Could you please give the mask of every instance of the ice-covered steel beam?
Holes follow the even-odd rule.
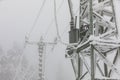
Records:
[[[110,0],[106,0],[100,3],[96,3],[98,4],[93,5],[93,11],[98,12],[96,11],[104,10],[105,5],[110,5]],[[82,12],[83,11],[81,15],[79,16],[82,16],[83,20],[87,15],[88,17],[88,10],[89,10],[87,6],[89,4],[87,2],[89,1],[85,1],[83,6],[82,4],[81,6],[83,7],[84,5],[84,8],[82,8]],[[111,12],[109,11],[104,12],[108,14],[111,15]]]
[[[88,63],[84,57],[80,52],[79,55],[81,58],[85,66],[89,73],[90,75],[91,73],[91,71],[89,66]]]
[[[106,24],[107,25],[111,28],[113,28],[114,30],[115,27],[113,23],[109,21],[99,14],[97,12],[93,11],[93,14],[97,17],[104,21]]]
[[[114,16],[113,15],[112,11],[105,9],[103,9],[103,13],[106,15],[112,17],[110,16]]]
[[[111,0],[113,1],[113,5],[115,13],[116,23],[118,30],[118,36],[120,40],[120,8],[119,10],[120,6],[120,1],[118,0]]]
[[[114,71],[119,75],[120,75],[119,71],[114,64],[113,64],[107,59],[106,58],[101,52],[94,47],[94,49],[99,53],[96,53],[101,60],[106,64]]]
[[[89,45],[90,41],[88,41],[82,44],[77,46],[77,53],[78,53],[82,50],[90,46],[90,43]]]
[[[111,30],[107,32],[102,34],[102,35],[99,36],[99,38],[103,38],[108,37],[111,35],[116,33],[116,31],[115,30]]]

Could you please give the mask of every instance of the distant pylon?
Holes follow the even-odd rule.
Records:
[[[45,80],[45,79],[44,72],[45,74],[44,70],[45,66],[44,67],[45,63],[44,60],[45,62],[45,43],[43,42],[43,38],[41,37],[39,44],[38,42],[38,46],[39,58],[39,79],[37,80]]]
[[[39,42],[34,42],[26,40],[26,42],[27,44],[36,45],[38,46],[39,60],[39,64],[38,67],[39,65],[38,72],[38,76],[39,76],[38,80],[45,80],[45,60],[46,54],[45,56],[46,50],[46,46],[51,45],[49,46],[53,46],[52,48],[53,50],[54,45],[56,45],[57,42],[56,41],[54,42],[44,42],[44,41],[43,37],[41,37]]]

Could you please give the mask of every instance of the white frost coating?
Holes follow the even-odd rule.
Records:
[[[114,7],[115,11],[116,19],[118,30],[118,36],[120,40],[120,0],[113,0]]]

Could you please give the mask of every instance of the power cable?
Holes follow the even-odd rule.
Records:
[[[19,73],[19,71],[21,67],[20,68],[22,60],[24,55],[24,51],[26,48],[26,44],[27,46],[26,41],[23,46],[22,55],[20,57],[20,61],[16,70],[16,72],[15,76],[13,80],[17,80],[16,79]]]
[[[56,11],[56,0],[54,0],[54,17],[55,23],[57,34],[58,39],[61,39],[59,32],[58,24]]]
[[[56,28],[57,31],[57,35],[58,41],[64,45],[70,45],[67,43],[63,42],[59,33],[58,22],[57,23],[57,18],[56,5],[56,1],[54,0],[54,17]],[[46,36],[50,27],[49,27],[45,35]],[[77,13],[79,10],[79,8],[78,8],[75,14],[77,14]],[[62,37],[63,35],[64,34],[66,30],[64,31],[63,30]],[[64,28],[67,29],[65,28],[69,26],[69,24]],[[51,26],[52,24],[54,22],[51,22]],[[61,6],[60,5],[60,7],[61,7]]]
[[[30,31],[28,34],[28,36],[25,36],[25,40],[24,47],[22,52],[24,52],[25,49],[27,45],[27,43],[29,39],[31,34],[34,29],[37,22],[41,13],[46,1],[47,0],[44,0],[41,6],[35,19]],[[20,67],[18,66],[17,70],[16,68],[17,72],[16,70],[16,76],[15,74],[14,80],[15,80],[18,74]],[[20,62],[19,65],[22,65],[20,64],[22,60],[22,58],[24,54],[22,54],[20,58]]]
[[[51,28],[54,21],[54,17],[48,26],[44,36],[45,38],[48,33],[50,29]],[[64,0],[62,0],[57,10],[56,9],[56,13],[57,15],[60,10],[64,2]]]
[[[56,7],[56,0],[54,0],[54,17],[55,23],[57,34],[58,41],[65,45],[69,45],[66,43],[62,42],[61,37],[59,33],[59,30],[57,18]]]
[[[59,37],[59,42],[60,42],[65,45],[68,45],[68,43],[63,42],[61,39],[58,28],[57,18],[57,14],[61,7],[62,7],[64,0],[62,1],[57,11],[56,10],[56,1],[54,0],[54,6],[55,4],[54,11],[54,18],[51,22],[49,26],[48,24],[48,27],[44,36],[45,38],[46,36],[47,35],[49,30],[50,30],[51,26],[55,20],[56,24],[57,34],[57,37]],[[67,25],[62,33],[61,37],[62,36],[63,36],[65,32],[67,27],[69,27],[69,24],[67,24]],[[79,7],[75,13],[76,15],[78,13],[79,9]]]
[[[30,30],[30,32],[29,32],[27,37],[30,38],[30,36],[35,27],[38,20],[42,12],[44,6],[46,2],[46,0],[44,0],[40,8],[36,17]]]

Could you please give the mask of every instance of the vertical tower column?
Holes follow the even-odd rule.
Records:
[[[39,46],[38,51],[39,49],[39,79],[37,80],[45,80],[44,77],[44,50],[45,44],[43,42],[39,42],[41,43],[37,46]]]
[[[92,0],[89,0],[89,16],[90,28],[90,32],[89,32],[92,36],[93,34],[93,10],[92,6],[93,8],[92,4],[93,4]],[[96,71],[94,71],[95,69],[94,65],[95,67],[94,60],[94,52],[93,45],[89,46],[91,47],[91,54],[90,52],[91,56],[91,80],[94,80],[95,76],[94,72]]]

